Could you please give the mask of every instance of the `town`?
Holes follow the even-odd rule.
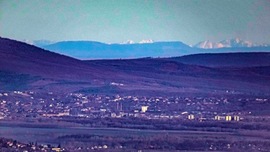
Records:
[[[0,93],[0,119],[2,130],[0,132],[4,138],[0,142],[3,151],[13,150],[36,151],[72,151],[109,150],[129,150],[148,149],[173,150],[177,149],[184,150],[193,148],[193,150],[263,150],[270,146],[268,141],[266,143],[264,138],[268,138],[268,133],[258,141],[253,141],[253,132],[260,134],[269,128],[270,117],[262,111],[255,110],[267,104],[270,98],[266,96],[228,95],[199,96],[195,97],[185,96],[157,96],[153,97],[149,96],[112,95],[77,93],[69,93],[65,94],[52,92],[17,91],[6,91]],[[30,138],[26,140],[18,138],[14,134],[27,131],[31,128],[32,133],[22,135]],[[43,140],[42,134],[52,134],[53,136]],[[239,135],[251,138],[246,141],[240,140]],[[64,134],[60,128],[66,128],[68,131]],[[196,144],[194,144],[194,132],[196,135]],[[88,132],[91,127],[94,132]],[[110,140],[115,138],[117,134],[117,140]],[[152,145],[146,144],[151,141]],[[37,135],[34,139],[32,135]],[[161,142],[164,146],[160,147]],[[166,145],[172,145],[167,148]]]
[[[241,104],[254,103],[261,103],[268,102],[270,98],[262,98],[234,96],[228,97],[224,96],[202,97],[163,97],[127,96],[116,95],[110,96],[104,95],[75,93],[63,94],[54,94],[52,91],[45,94],[38,93],[30,91],[14,91],[12,92],[4,92],[0,93],[0,119],[14,120],[27,118],[32,119],[38,118],[65,117],[99,118],[127,118],[132,117],[148,119],[183,119],[197,121],[245,121],[245,119],[256,118],[251,111],[246,111],[241,109]]]

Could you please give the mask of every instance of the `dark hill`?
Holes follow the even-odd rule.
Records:
[[[85,64],[79,60],[74,59],[66,56],[60,55],[56,53],[50,52],[28,44],[17,41],[12,40],[3,38],[0,38],[0,70],[5,71],[14,72],[39,76],[52,78],[71,79],[80,78],[90,79],[100,73],[101,71],[98,69]]]
[[[28,44],[17,41],[4,38],[0,38],[0,81],[1,89],[13,88],[21,89],[19,88],[40,89],[44,89],[49,90],[50,88],[59,90],[64,89],[72,90],[82,88],[82,86],[88,86],[94,80],[101,80],[95,82],[98,86],[102,80],[103,81],[112,75],[111,69],[99,69],[95,67],[90,66],[79,60],[75,59],[45,50],[39,48]],[[115,75],[114,79],[118,79],[118,75]],[[119,79],[121,76],[119,73]]]
[[[244,53],[217,53],[197,54],[178,57],[172,59],[186,64],[198,65],[202,66],[215,67],[251,67],[266,66],[270,66],[270,53],[268,52],[248,52]]]
[[[82,61],[54,53],[20,42],[4,38],[0,38],[0,90],[17,90],[24,89],[40,91],[76,92],[115,94],[150,95],[174,94],[175,95],[201,93],[224,93],[228,90],[238,93],[269,93],[270,79],[267,67],[246,68],[212,68],[195,65],[189,65],[183,64],[179,58],[149,58],[122,60],[102,60]]]
[[[221,92],[225,90],[233,90],[236,92],[240,90],[250,93],[254,91],[258,93],[259,92],[270,92],[270,75],[268,67],[256,67],[248,68],[250,67],[232,68],[211,68],[202,66],[194,65],[189,65],[184,64],[173,58],[141,58],[143,59],[121,60],[98,60],[86,61],[89,65],[98,67],[103,68],[109,68],[119,72],[121,71],[128,74],[130,76],[137,76],[144,79],[138,81],[134,81],[136,83],[146,85],[152,84],[150,86],[154,85],[158,88],[163,88],[169,92],[174,90],[186,92],[208,91],[213,92],[211,91]],[[137,87],[142,87],[141,85]],[[129,80],[133,81],[133,79]]]

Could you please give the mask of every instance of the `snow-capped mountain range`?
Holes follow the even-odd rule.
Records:
[[[224,40],[223,40],[219,42],[212,42],[208,40],[200,42],[194,45],[193,47],[198,48],[208,49],[221,48],[227,48],[244,47],[265,47],[270,46],[269,44],[259,44],[248,41],[242,40],[238,38],[234,38],[236,39]]]
[[[153,43],[155,42],[151,39],[146,39],[142,40],[138,42],[136,42],[132,40],[128,40],[124,42],[120,43],[121,44],[142,44],[149,43]]]
[[[190,47],[197,48],[207,49],[226,48],[230,48],[249,47],[270,47],[270,44],[262,44],[254,43],[250,41],[242,40],[238,38],[233,38],[235,39],[231,39],[223,40],[218,42],[208,41],[210,40],[202,41],[194,45],[189,45]],[[23,42],[40,47],[42,47],[58,42],[46,40],[37,40],[33,41],[27,40],[23,40]],[[117,44],[147,44],[156,42],[151,39],[145,39],[137,42],[136,42],[132,40],[128,40],[121,43],[114,43]]]

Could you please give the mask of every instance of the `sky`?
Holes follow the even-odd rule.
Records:
[[[187,44],[194,44],[203,40],[218,41],[233,38],[239,38],[259,43],[270,43],[270,0],[0,0],[0,36],[20,40],[48,40],[55,41],[78,40],[87,40],[98,41],[108,43],[118,43],[129,40],[137,42],[143,39],[152,39],[155,41],[181,41]]]

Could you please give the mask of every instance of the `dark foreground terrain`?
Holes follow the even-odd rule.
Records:
[[[185,129],[164,130],[154,129],[144,129],[110,128],[99,127],[101,128],[84,127],[74,124],[72,126],[65,124],[60,125],[44,124],[38,124],[2,122],[0,133],[4,137],[18,140],[29,144],[34,143],[37,145],[48,147],[60,147],[66,151],[89,151],[93,150],[108,151],[136,151],[140,150],[145,151],[175,151],[179,150],[192,151],[268,151],[270,147],[269,138],[270,140],[269,128],[265,130],[261,129],[248,128],[249,123],[244,122],[238,123],[233,123],[225,122],[221,123],[213,122],[203,122],[199,123],[195,122],[176,122],[181,126],[185,126]],[[149,120],[140,120],[142,126]],[[168,121],[167,124],[172,123]]]

